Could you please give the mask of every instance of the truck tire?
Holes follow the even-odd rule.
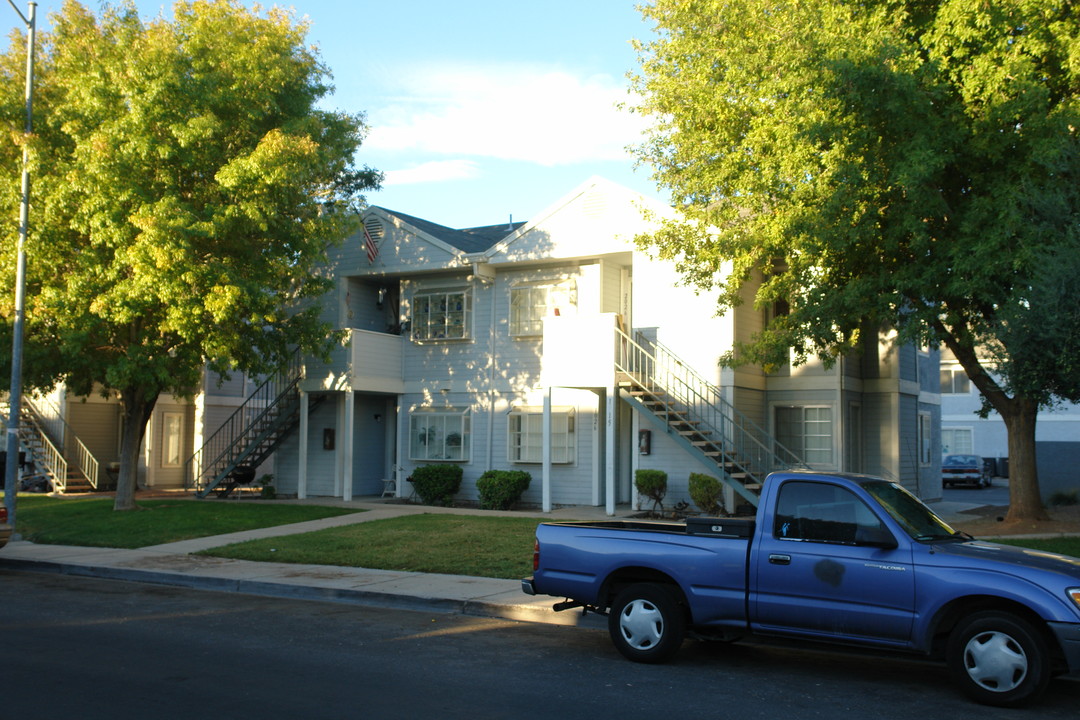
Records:
[[[683,642],[686,626],[685,614],[673,594],[662,585],[651,583],[639,583],[630,586],[618,593],[611,608],[608,619],[609,633],[614,644],[621,654],[631,661],[643,663],[662,663],[672,658]]]
[[[974,614],[962,620],[950,635],[947,650],[947,660],[954,679],[969,697],[982,704],[1004,707],[1017,707],[1034,701],[1046,688],[1051,676],[1051,660],[1048,645],[1042,633],[1027,620],[1006,612],[988,611]]]

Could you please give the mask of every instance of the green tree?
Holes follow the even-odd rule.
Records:
[[[27,253],[26,386],[47,389],[62,381],[76,394],[115,393],[122,403],[121,463],[115,508],[133,509],[138,451],[153,407],[161,393],[193,394],[204,370],[264,372],[280,364],[295,347],[316,352],[326,348],[330,329],[320,322],[318,300],[330,283],[316,272],[328,246],[346,236],[354,225],[363,190],[378,187],[379,173],[352,163],[365,131],[362,116],[331,112],[318,105],[330,89],[327,70],[305,42],[307,26],[285,10],[250,11],[235,0],[175,2],[172,19],[140,20],[133,2],[105,8],[98,19],[77,1],[69,0],[52,20],[53,32],[41,38],[32,149],[33,203]],[[17,37],[0,61],[2,117],[13,128],[19,128],[23,42]],[[0,314],[5,318],[0,343],[10,343],[16,227],[9,223],[0,264]],[[18,143],[5,143],[0,179],[3,217],[17,218]]]
[[[990,407],[1007,423],[1012,491],[1009,519],[1043,519],[1034,454],[1035,414],[1057,400],[1080,400],[1076,274],[1080,259],[1080,13],[1064,0],[873,0],[855,3],[836,0],[657,0],[641,10],[657,26],[657,38],[638,46],[641,68],[633,82],[654,125],[638,152],[684,216],[642,240],[678,263],[688,282],[717,291],[720,308],[734,307],[748,282],[758,308],[781,301],[790,307],[727,361],[781,364],[793,349],[797,363],[815,354],[828,363],[859,348],[861,337],[885,327],[898,330],[898,341],[942,343],[953,352]]]

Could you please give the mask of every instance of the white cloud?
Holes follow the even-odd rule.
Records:
[[[405,94],[368,113],[372,130],[365,144],[368,149],[399,152],[418,152],[530,162],[550,166],[580,162],[627,159],[625,147],[638,141],[645,121],[616,106],[630,100],[625,83],[606,75],[581,76],[565,71],[531,65],[502,65],[496,68],[470,66],[452,67],[423,67],[407,72],[400,87]]]
[[[385,172],[383,185],[387,187],[403,185],[454,180],[471,179],[479,176],[479,170],[476,162],[459,159],[458,160],[438,161],[427,162],[413,167]]]

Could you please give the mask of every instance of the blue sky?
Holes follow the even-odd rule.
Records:
[[[630,38],[649,39],[650,30],[634,7],[637,0],[548,0],[540,4],[507,0],[358,0],[299,0],[279,3],[310,22],[309,39],[333,74],[336,92],[325,104],[339,110],[365,113],[371,129],[357,160],[387,173],[384,189],[368,195],[369,202],[456,228],[528,219],[591,176],[598,175],[659,198],[647,168],[637,168],[625,148],[639,139],[642,119],[615,107],[628,99],[626,73],[637,68]],[[144,18],[169,13],[171,2],[136,2]],[[42,0],[38,6],[39,20],[62,7],[62,0]],[[8,7],[12,27],[20,22]]]

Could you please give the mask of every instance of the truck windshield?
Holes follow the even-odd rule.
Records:
[[[895,483],[886,481],[865,482],[862,487],[875,498],[897,523],[914,539],[918,541],[960,540],[969,538],[953,529],[917,498],[901,486]]]

